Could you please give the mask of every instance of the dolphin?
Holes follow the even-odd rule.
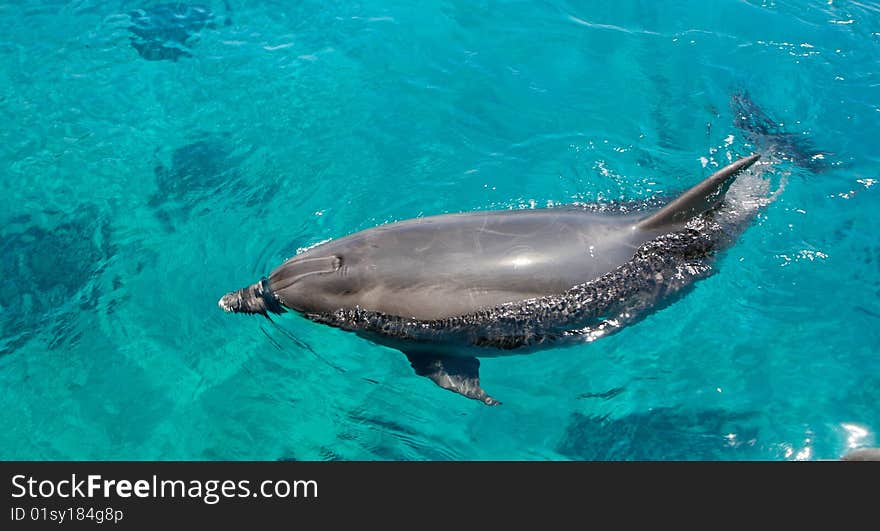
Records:
[[[880,448],[859,448],[848,452],[840,458],[843,461],[880,461]]]
[[[287,260],[254,285],[224,295],[217,303],[224,311],[264,315],[292,310],[314,321],[350,331],[367,339],[403,351],[418,375],[426,376],[441,387],[489,405],[500,404],[480,386],[478,358],[527,353],[554,345],[595,340],[639,319],[681,295],[691,285],[711,272],[712,256],[732,243],[756,215],[759,202],[741,201],[727,205],[724,199],[736,176],[754,164],[761,155],[754,154],[732,162],[660,208],[649,212],[608,212],[582,205],[528,210],[483,211],[425,217],[378,226],[313,247]]]

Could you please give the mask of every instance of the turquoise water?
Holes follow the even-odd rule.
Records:
[[[590,459],[833,460],[851,448],[880,443],[880,243],[873,229],[880,204],[876,139],[880,137],[880,8],[868,3],[832,1],[528,2],[237,2],[209,4],[214,19],[184,29],[146,38],[146,57],[133,46],[132,20],[156,2],[8,2],[0,5],[0,113],[0,227],[0,333],[0,459]],[[784,190],[718,264],[718,271],[682,300],[595,344],[482,360],[482,383],[504,405],[490,408],[440,389],[414,374],[402,354],[288,313],[275,320],[223,314],[215,303],[223,293],[252,283],[299,249],[391,220],[479,209],[531,208],[580,201],[639,199],[673,194],[708,174],[714,164],[753,150],[747,132],[735,126],[731,98],[745,92],[762,112],[820,150],[827,166],[819,173],[781,160],[768,171],[788,181]]]

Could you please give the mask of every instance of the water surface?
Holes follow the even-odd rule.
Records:
[[[0,6],[0,110],[5,126],[0,129],[0,273],[0,459],[666,459],[805,460],[837,458],[850,448],[876,444],[880,418],[880,244],[873,230],[880,205],[876,140],[880,134],[880,9],[870,3],[767,1],[615,2],[336,1],[205,3],[211,18],[186,10],[179,22],[140,36],[131,24],[160,2],[7,2]],[[789,180],[784,192],[720,261],[718,271],[684,299],[631,327],[592,344],[482,362],[482,384],[505,405],[492,409],[454,395],[415,375],[402,354],[287,313],[274,322],[224,314],[215,305],[221,294],[252,282],[299,249],[375,225],[417,216],[481,209],[534,208],[580,201],[629,200],[668,196],[697,182],[719,164],[755,148],[756,137],[737,125],[735,95],[743,94],[783,132],[822,153],[822,170],[780,160],[773,171]]]

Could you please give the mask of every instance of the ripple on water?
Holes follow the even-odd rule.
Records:
[[[142,58],[151,61],[167,60],[175,62],[182,58],[192,57],[193,46],[197,43],[201,31],[205,29],[216,29],[219,20],[224,20],[227,25],[231,23],[228,3],[226,3],[226,17],[219,17],[207,4],[191,4],[183,2],[168,2],[140,8],[129,13],[131,23],[128,30],[132,33],[130,40],[132,46]]]
[[[755,424],[748,422],[757,415],[753,413],[738,413],[717,409],[691,411],[677,408],[661,407],[644,412],[634,413],[620,417],[587,415],[574,412],[557,449],[560,453],[574,459],[587,460],[708,460],[756,458],[756,445],[759,431]]]
[[[258,209],[275,190],[268,183],[255,185],[249,184],[246,170],[241,167],[255,151],[255,146],[243,147],[237,145],[230,135],[220,134],[203,134],[197,136],[193,141],[173,149],[167,157],[163,157],[163,151],[160,147],[154,154],[154,173],[157,191],[147,201],[167,230],[172,231],[175,225],[185,222],[194,213],[215,211],[226,212],[240,206]]]

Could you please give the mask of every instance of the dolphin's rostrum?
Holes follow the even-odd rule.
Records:
[[[442,387],[491,405],[499,403],[480,387],[478,357],[518,354],[565,342],[592,341],[637,320],[680,296],[695,281],[710,273],[713,255],[733,242],[755,216],[759,202],[728,205],[724,198],[736,176],[759,160],[759,155],[750,155],[723,168],[661,208],[649,213],[610,213],[576,205],[543,209],[475,212],[418,218],[376,227],[313,247],[283,263],[258,283],[223,296],[218,303],[225,311],[266,315],[292,309],[310,319],[346,330],[406,353],[417,374],[426,376]]]

